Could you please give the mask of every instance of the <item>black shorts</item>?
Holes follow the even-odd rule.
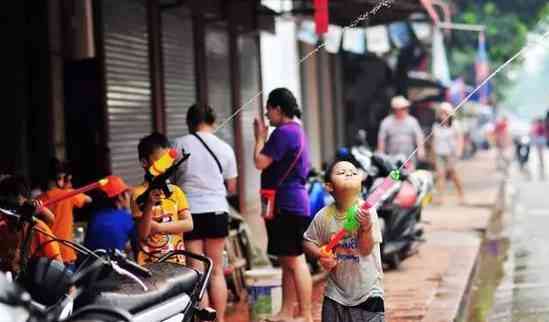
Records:
[[[305,216],[297,215],[285,212],[280,212],[271,220],[267,220],[266,224],[268,240],[268,254],[276,256],[298,256],[303,254],[303,235],[313,219]]]
[[[192,214],[193,224],[193,230],[190,232],[184,234],[184,239],[187,240],[214,239],[227,237],[229,232],[228,225],[229,215],[225,212],[212,212],[206,213]]]
[[[383,298],[376,297],[367,299],[364,303],[351,307],[342,305],[327,297],[324,297],[321,319],[324,322],[385,322],[384,303]]]

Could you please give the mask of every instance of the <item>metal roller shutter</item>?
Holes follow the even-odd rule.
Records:
[[[189,10],[185,8],[179,8],[175,10],[164,11],[162,17],[162,34],[164,67],[167,134],[171,139],[187,134],[186,115],[188,107],[196,102],[196,88],[195,77],[192,22]]]
[[[146,9],[140,2],[128,0],[105,0],[103,3],[104,43],[106,78],[107,111],[109,126],[109,145],[111,157],[111,167],[114,174],[121,176],[131,184],[136,184],[142,180],[143,172],[137,157],[137,145],[140,138],[151,133],[152,129],[152,117],[151,113],[149,65],[147,44],[148,40],[146,18]]]
[[[215,28],[214,26],[206,28],[206,40],[205,44],[206,50],[206,67],[208,94],[209,105],[216,111],[218,123],[222,122],[232,114],[230,76],[229,41],[228,34],[226,30]],[[230,121],[216,133],[229,144],[234,147],[234,135],[233,126],[234,122]]]

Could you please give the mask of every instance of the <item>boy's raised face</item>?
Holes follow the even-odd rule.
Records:
[[[351,163],[347,161],[341,161],[336,164],[333,168],[331,172],[330,178],[330,182],[326,182],[326,187],[328,191],[333,193],[346,192],[351,192],[356,193],[360,192],[362,183],[362,175],[355,166]]]

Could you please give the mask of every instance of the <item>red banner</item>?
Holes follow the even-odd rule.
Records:
[[[315,30],[318,35],[322,35],[328,31],[329,18],[328,7],[328,0],[314,0],[314,6],[315,12],[314,10]]]

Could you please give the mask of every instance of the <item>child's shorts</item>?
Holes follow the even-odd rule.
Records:
[[[379,297],[370,298],[360,305],[354,306],[345,306],[327,297],[324,297],[322,312],[322,322],[384,322],[384,306],[383,299]]]

